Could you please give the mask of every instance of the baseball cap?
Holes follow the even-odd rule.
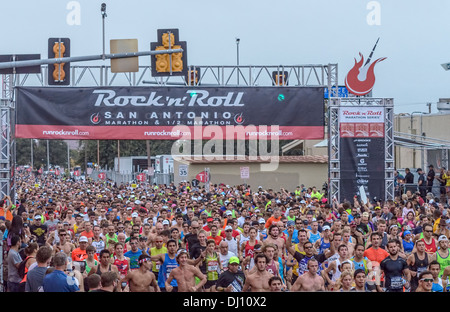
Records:
[[[134,217],[138,217],[139,216],[137,212],[133,212],[131,216]]]
[[[265,224],[266,223],[265,219],[261,218],[257,221],[261,224]]]
[[[228,224],[225,228],[225,231],[230,230],[232,230],[232,227],[229,225]]]
[[[411,233],[411,232],[407,230],[408,231],[404,231],[404,235],[412,234]]]
[[[232,215],[232,212],[229,210],[227,210],[226,213],[226,215]]]
[[[422,170],[423,169],[419,168],[415,171],[417,172],[422,171]]]
[[[34,219],[37,220],[41,220],[41,216],[39,215],[35,215]]]
[[[88,242],[88,238],[85,236],[81,236],[79,240],[79,242]]]
[[[443,241],[448,241],[448,239],[446,235],[441,235],[440,237],[439,235],[438,242]]]
[[[240,262],[238,257],[234,256],[232,257],[230,257],[229,262],[229,264],[239,264]]]
[[[295,221],[291,220],[290,219],[287,223],[287,226],[295,226]]]
[[[324,226],[323,226],[322,230],[325,231],[326,230],[330,230],[330,226],[326,225]]]
[[[169,221],[167,220],[165,220],[161,223],[164,225],[170,225]]]
[[[214,219],[212,217],[208,217],[207,220],[207,222],[212,222]]]

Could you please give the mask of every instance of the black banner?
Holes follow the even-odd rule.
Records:
[[[85,88],[63,87],[17,87],[16,136],[24,138],[67,139],[177,139],[193,132],[195,126],[213,126],[224,131],[230,127],[242,128],[250,140],[253,134],[268,134],[283,139],[322,139],[324,135],[324,117],[323,88],[301,87],[145,87],[89,87]]]
[[[372,201],[374,197],[380,200],[384,199],[385,193],[385,170],[384,166],[385,152],[385,138],[340,138],[340,201],[348,200],[353,204],[353,197],[360,195],[360,187],[363,187],[366,195]]]

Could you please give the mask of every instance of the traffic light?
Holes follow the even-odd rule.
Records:
[[[187,73],[185,77],[185,81],[186,85],[192,86],[196,86],[200,85],[200,68],[198,67],[189,67],[187,71]]]
[[[275,86],[287,86],[288,84],[288,72],[286,71],[273,71],[272,74],[272,84]]]
[[[70,85],[70,62],[66,63],[61,63],[49,64],[48,69],[48,85]],[[48,59],[57,58],[70,57],[70,38],[49,38],[48,43]]]
[[[179,33],[178,29],[157,29],[158,38],[158,42],[151,42],[151,51],[157,51],[171,49],[183,49],[183,52],[168,54],[162,54],[152,55],[151,58],[152,76],[187,76],[187,62],[186,41],[179,41]]]

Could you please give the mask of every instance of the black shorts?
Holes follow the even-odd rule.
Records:
[[[215,285],[216,285],[217,281],[218,280],[213,280],[215,281],[207,281],[204,286],[205,289],[208,289]]]

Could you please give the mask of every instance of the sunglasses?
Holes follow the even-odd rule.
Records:
[[[421,279],[421,281],[428,282],[432,282],[435,280],[431,279]]]

